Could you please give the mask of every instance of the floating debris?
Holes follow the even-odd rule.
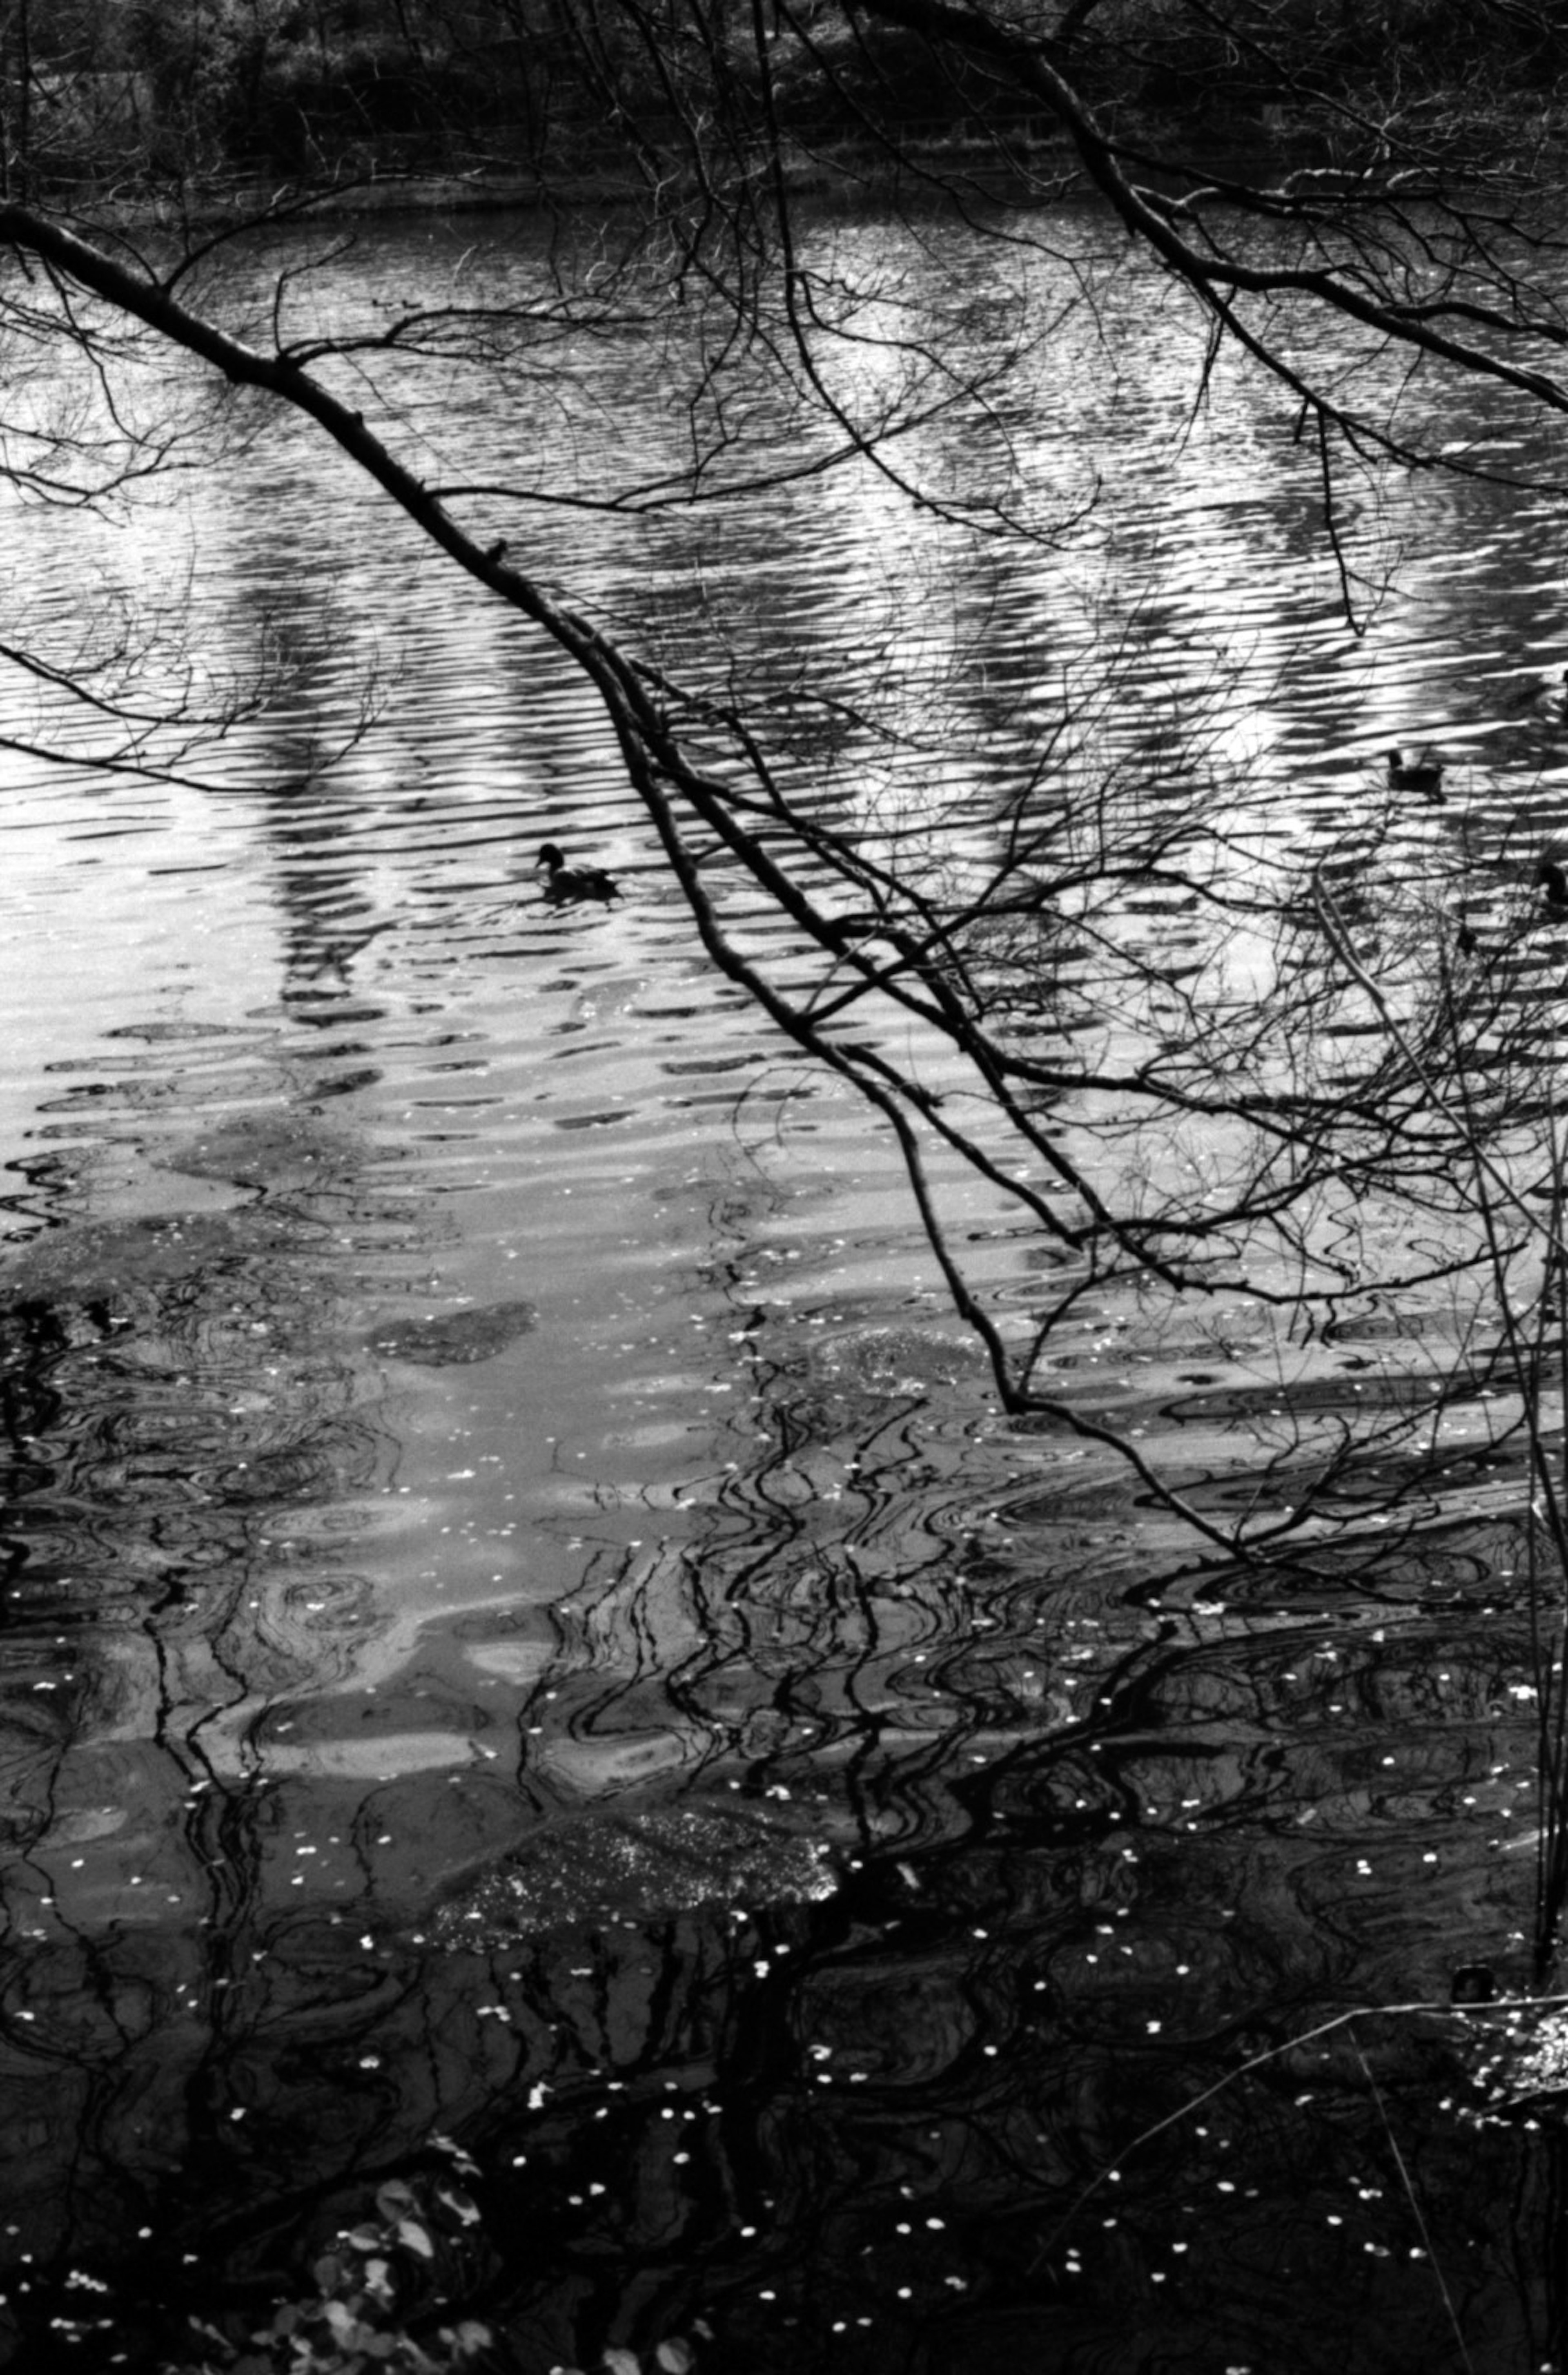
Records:
[[[1484,2119],[1527,2108],[1533,2113],[1568,2111],[1568,2008],[1559,2000],[1543,2007],[1527,2003],[1509,2005],[1505,2017],[1477,2027],[1469,2074],[1487,2100],[1476,2115]]]
[[[820,1900],[831,1896],[839,1883],[826,1846],[764,1823],[701,1811],[670,1810],[632,1816],[596,1817],[554,1826],[539,1841],[514,1854],[448,1901],[430,1926],[438,1941],[449,1946],[474,1948],[548,1930],[625,1919],[642,1920],[715,1904],[749,1906]]]

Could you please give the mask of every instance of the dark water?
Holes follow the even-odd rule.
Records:
[[[188,598],[212,684],[269,650],[266,702],[191,783],[144,783],[5,755],[4,908],[5,1968],[0,2010],[5,2330],[18,2366],[195,2364],[188,2317],[262,2322],[396,2180],[442,2238],[435,2271],[404,2254],[417,2317],[445,2286],[531,2375],[678,2342],[719,2369],[1555,2370],[1564,2359],[1564,2174],[1555,2015],[1452,2007],[1456,1972],[1526,1986],[1537,1865],[1528,1475],[1480,1397],[1450,1416],[1407,1524],[1388,1527],[1370,1468],[1368,1524],[1302,1569],[1216,1566],[1102,1452],[1002,1420],[870,1117],[709,975],[589,700],[550,654],[423,551],[294,427],[257,420],[245,451],[117,519],[14,517],[7,548],[37,634],[80,633],[84,585],[145,629]],[[1102,501],[1066,548],[973,554],[863,479],[810,480],[755,519],[543,522],[550,571],[678,651],[713,626],[768,679],[861,648],[889,714],[993,727],[997,759],[1064,704],[1157,766],[1173,715],[1203,711],[1212,749],[1289,845],[1343,863],[1440,869],[1461,823],[1504,854],[1473,900],[1483,923],[1516,898],[1507,847],[1568,817],[1568,758],[1527,705],[1564,632],[1558,521],[1458,486],[1347,490],[1369,580],[1397,553],[1401,590],[1352,638],[1319,538],[1317,479],[1259,392],[1221,380],[1192,420],[1193,334],[1159,286],[1128,275],[1062,328],[1012,452],[1032,502]],[[1245,1301],[1175,1317],[1086,1299],[1051,1339],[1059,1389],[1137,1428],[1207,1509],[1239,1510],[1278,1435],[1277,1345]],[[518,419],[456,386],[405,431],[445,465],[592,474],[607,438],[654,477],[680,435],[646,398],[646,354],[606,342],[586,363],[584,408]],[[1453,1341],[1413,1300],[1295,1359],[1290,1424],[1426,1388]],[[473,260],[470,229],[384,230],[317,284],[322,309],[529,265]],[[1061,1289],[1004,1200],[949,1180],[968,1261],[1023,1326]],[[1384,813],[1378,754],[1419,729],[1450,750],[1455,807]],[[610,911],[544,907],[530,866],[547,833],[615,869],[629,895]],[[843,735],[815,753],[832,786],[918,800],[921,769]],[[478,2221],[440,2209],[458,2150]],[[10,685],[7,732],[55,732]]]

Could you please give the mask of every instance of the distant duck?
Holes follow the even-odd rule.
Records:
[[[1568,724],[1568,669],[1564,669],[1562,676],[1538,696],[1535,705],[1538,713],[1548,722],[1558,725]]]
[[[536,865],[548,868],[543,892],[546,899],[555,904],[612,901],[621,895],[616,882],[607,873],[596,868],[568,867],[561,849],[552,842],[543,845]]]
[[[1568,910],[1568,874],[1562,864],[1550,857],[1543,857],[1539,863],[1536,878],[1537,885],[1542,890],[1545,904],[1555,910]]]
[[[1433,798],[1440,798],[1444,766],[1441,757],[1429,745],[1390,749],[1386,754],[1387,783],[1392,789],[1419,791]]]

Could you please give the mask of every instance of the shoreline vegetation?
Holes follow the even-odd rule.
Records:
[[[179,8],[12,0],[0,10],[0,195],[110,223],[270,216],[302,208],[345,213],[684,204],[694,190],[663,173],[685,148],[697,191],[711,162],[691,126],[643,88],[637,57],[599,53],[614,35],[548,0],[499,0],[460,7],[442,0],[188,0]],[[1568,27],[1523,12],[1499,17],[1425,0],[1393,0],[1373,20],[1327,0],[1296,0],[1271,18],[1267,54],[1198,12],[1173,11],[1154,0],[1071,0],[1037,49],[1095,114],[1138,180],[1168,195],[1265,171],[1331,176],[1351,193],[1409,183],[1411,155],[1452,175],[1507,160],[1536,173],[1562,145],[1561,96],[1568,73]],[[912,6],[909,26],[805,15],[779,20],[763,85],[738,39],[732,49],[738,119],[767,131],[784,185],[800,195],[1008,207],[1054,201],[1090,186],[1069,121],[969,66],[937,61]],[[638,120],[615,108],[616,89],[636,89]]]
[[[389,157],[365,159],[319,177],[265,179],[212,173],[171,185],[122,181],[110,190],[61,188],[33,193],[65,221],[79,216],[105,228],[196,228],[209,223],[430,213],[482,215],[581,208],[601,212],[647,206],[648,190],[623,163],[580,164],[549,173],[496,166],[420,167]],[[903,210],[951,212],[966,204],[994,211],[1099,201],[1066,133],[999,146],[994,137],[937,133],[892,154],[873,146],[796,149],[784,159],[781,179],[791,196],[846,208],[893,205]],[[1182,172],[1160,159],[1138,176],[1146,186],[1173,198],[1208,183],[1205,197],[1222,204],[1228,181],[1268,182],[1293,193],[1299,183],[1344,184],[1336,195],[1377,196],[1397,170],[1373,162],[1357,171],[1338,165],[1321,134],[1308,125],[1259,123],[1228,142],[1192,141]],[[1528,140],[1543,182],[1554,183],[1568,166],[1568,112],[1545,118],[1492,112],[1485,118],[1485,141],[1519,147]],[[1402,199],[1421,196],[1407,164],[1397,169]],[[666,190],[666,198],[685,206],[699,193],[697,183]],[[1472,114],[1465,124],[1467,141],[1476,141],[1481,119]],[[1167,144],[1181,128],[1165,124],[1157,136]]]

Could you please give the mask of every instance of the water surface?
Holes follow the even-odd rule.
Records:
[[[1511,2111],[1468,2074],[1493,2015],[1449,2008],[1462,1966],[1524,1985],[1535,1873],[1527,1474],[1479,1404],[1453,1413],[1409,1530],[1350,1528],[1337,1564],[1220,1568],[1100,1449],[1006,1422],[941,1285],[875,1120],[708,971],[586,690],[501,608],[454,578],[296,425],[272,422],[236,457],[112,521],[9,518],[13,585],[61,636],[100,583],[145,624],[188,558],[197,645],[215,680],[271,651],[265,703],[186,784],[6,757],[0,987],[7,1523],[5,1615],[4,2317],[17,2364],[70,2336],[81,2367],[177,2359],[185,2322],[308,2291],[312,2256],[393,2176],[429,2187],[460,2145],[483,2217],[460,2284],[529,2375],[684,2337],[714,2367],[888,2369],[1543,2369],[1562,2362],[1563,2168],[1555,2079]],[[1011,438],[1021,484],[1046,508],[1103,492],[1067,545],[973,550],[863,475],[805,481],[752,514],[541,521],[530,558],[699,669],[712,632],[769,682],[859,651],[885,715],[968,721],[966,766],[1003,768],[1066,705],[1099,703],[1094,736],[1158,766],[1200,708],[1244,813],[1303,857],[1443,869],[1458,814],[1504,854],[1467,892],[1482,924],[1503,917],[1568,805],[1568,755],[1527,707],[1564,630],[1557,519],[1463,486],[1385,487],[1358,520],[1367,570],[1402,546],[1401,590],[1356,637],[1320,542],[1315,475],[1260,390],[1221,375],[1193,419],[1194,329],[1125,258],[1102,314],[1067,317]],[[1238,1295],[1155,1331],[1132,1299],[1077,1303],[1047,1350],[1055,1388],[1138,1430],[1207,1507],[1241,1508],[1280,1406],[1272,1323]],[[604,467],[604,425],[651,480],[672,464],[680,427],[643,399],[644,350],[603,340],[583,361],[583,403],[528,419],[528,462],[560,487]],[[1309,1351],[1286,1412],[1296,1426],[1449,1359],[1440,1317],[1406,1307]],[[324,313],[453,273],[527,276],[528,239],[476,262],[470,225],[379,227],[312,290]],[[1011,1205],[954,1177],[945,1187],[976,1277],[1026,1327],[1063,1285]],[[906,762],[873,734],[801,735],[827,798],[921,813],[925,726]],[[454,397],[411,424],[432,465],[519,468],[516,417]],[[1419,730],[1453,753],[1454,806],[1386,812],[1379,754]],[[531,869],[546,836],[613,868],[628,895],[613,909],[549,909]],[[1142,928],[1180,954],[1183,919],[1153,904]]]

